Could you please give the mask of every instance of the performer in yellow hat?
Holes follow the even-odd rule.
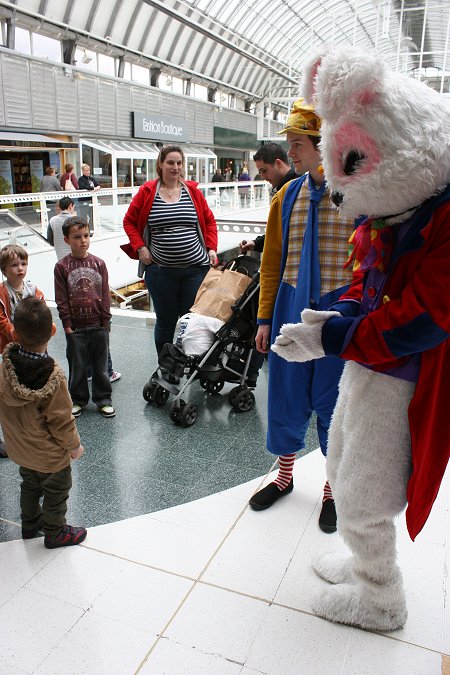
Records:
[[[325,309],[341,295],[351,280],[351,274],[342,268],[347,258],[347,242],[354,228],[354,221],[342,221],[330,198],[323,173],[319,148],[321,121],[311,106],[298,99],[294,103],[285,128],[279,133],[286,134],[290,157],[299,177],[285,185],[276,193],[271,204],[261,268],[261,282],[256,343],[258,351],[269,354],[269,386],[267,450],[280,458],[277,479],[255,494],[249,501],[254,510],[265,510],[281,497],[290,493],[293,488],[293,467],[296,454],[304,449],[306,432],[313,411],[317,413],[317,428],[322,453],[326,456],[328,430],[338,391],[338,385],[343,365],[337,358],[325,358],[301,364],[288,362],[269,350],[283,323],[300,322],[300,313],[304,308]],[[336,531],[336,515],[330,487],[326,482],[319,524],[323,531],[332,532]]]

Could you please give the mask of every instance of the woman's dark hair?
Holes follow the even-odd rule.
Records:
[[[56,169],[54,167],[50,166],[48,167],[47,167],[45,171],[45,175],[49,176],[56,173]]]
[[[73,165],[69,163],[68,163],[66,164],[65,165],[65,172],[71,173],[73,170]]]
[[[176,145],[168,145],[163,147],[160,151],[157,161],[156,166],[156,170],[158,175],[162,180],[162,174],[161,165],[167,156],[169,154],[173,152],[180,153],[184,165],[185,159],[184,152],[180,146]]]

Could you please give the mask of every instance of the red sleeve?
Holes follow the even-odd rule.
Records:
[[[75,189],[78,190],[79,188],[78,180],[77,179],[74,173],[72,173],[70,177],[70,179]]]
[[[199,219],[200,224],[205,241],[206,248],[209,250],[211,249],[217,252],[218,242],[218,235],[217,226],[214,215],[208,205],[206,200],[201,191],[195,188],[196,193],[198,193],[196,202]]]
[[[135,252],[139,248],[145,245],[140,231],[139,220],[144,201],[144,191],[142,186],[132,200],[125,215],[123,222],[123,227]]]
[[[12,332],[14,327],[9,318],[5,312],[2,304],[0,304],[0,334],[6,338],[8,342],[14,341],[13,340]]]
[[[63,265],[57,263],[54,269],[55,299],[59,316],[64,328],[71,326],[71,321],[70,308],[68,298],[66,274]]]
[[[450,295],[448,291],[450,280],[450,272],[448,262],[450,258],[450,204],[447,217],[445,211],[440,219],[434,219],[420,232],[425,242],[421,245],[428,248],[424,253],[411,251],[398,260],[390,275],[384,290],[387,300],[380,307],[363,318],[356,329],[349,343],[341,354],[342,358],[375,365],[389,363],[393,359],[434,348],[450,335]]]

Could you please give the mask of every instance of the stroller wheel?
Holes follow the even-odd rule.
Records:
[[[198,412],[196,404],[187,404],[183,407],[180,418],[180,422],[183,426],[188,427],[193,425],[196,421],[198,416]]]
[[[220,392],[223,388],[224,384],[224,380],[212,381],[207,380],[205,384],[204,388],[207,392],[212,394]]]
[[[160,407],[164,405],[168,399],[170,393],[160,385],[153,383],[147,383],[143,389],[143,396],[146,401],[153,404],[157,407]]]
[[[156,385],[153,395],[153,403],[156,407],[160,407],[164,405],[167,401],[169,397],[169,391],[165,389],[160,385]]]
[[[228,394],[228,400],[230,404],[230,405],[234,407],[235,397],[236,399],[237,394],[244,390],[244,389],[245,388],[240,385],[239,385],[230,390]]]
[[[253,392],[246,388],[240,387],[236,387],[230,392],[229,397],[229,401],[232,406],[236,412],[247,412],[251,410],[254,406],[255,402],[255,398]]]
[[[152,402],[153,396],[153,392],[155,388],[156,384],[150,382],[146,384],[145,383],[143,390],[143,398],[148,402]]]
[[[179,424],[181,420],[181,414],[186,404],[182,399],[179,401],[180,405],[178,406],[176,400],[172,405],[170,411],[170,417],[174,424]]]

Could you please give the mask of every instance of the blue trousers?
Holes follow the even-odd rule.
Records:
[[[178,319],[189,311],[194,302],[197,291],[209,269],[209,265],[195,265],[184,268],[164,267],[154,263],[146,267],[145,276],[145,282],[153,303],[156,316],[156,322],[154,335],[157,352],[159,354],[164,344],[173,342],[174,333]]]
[[[338,385],[345,362],[335,357],[326,357],[304,363],[289,362],[270,351],[269,358],[268,422],[267,449],[277,456],[298,452],[304,448],[306,431],[313,411],[317,414],[317,429],[322,453],[326,456],[327,450],[328,431],[338,394]],[[271,342],[275,340],[283,323],[300,321],[300,315],[295,308],[295,288],[283,281],[279,288],[273,315]],[[343,291],[342,288],[321,297],[319,305],[313,308],[320,310],[328,308]]]
[[[333,357],[327,357],[304,363],[288,362],[271,351],[269,358],[268,426],[267,441],[267,448],[272,454],[281,455],[297,452],[305,447],[305,436],[313,410],[317,415],[317,429],[322,453],[326,456],[327,452],[328,432],[338,393],[338,385],[344,364],[343,360]]]

